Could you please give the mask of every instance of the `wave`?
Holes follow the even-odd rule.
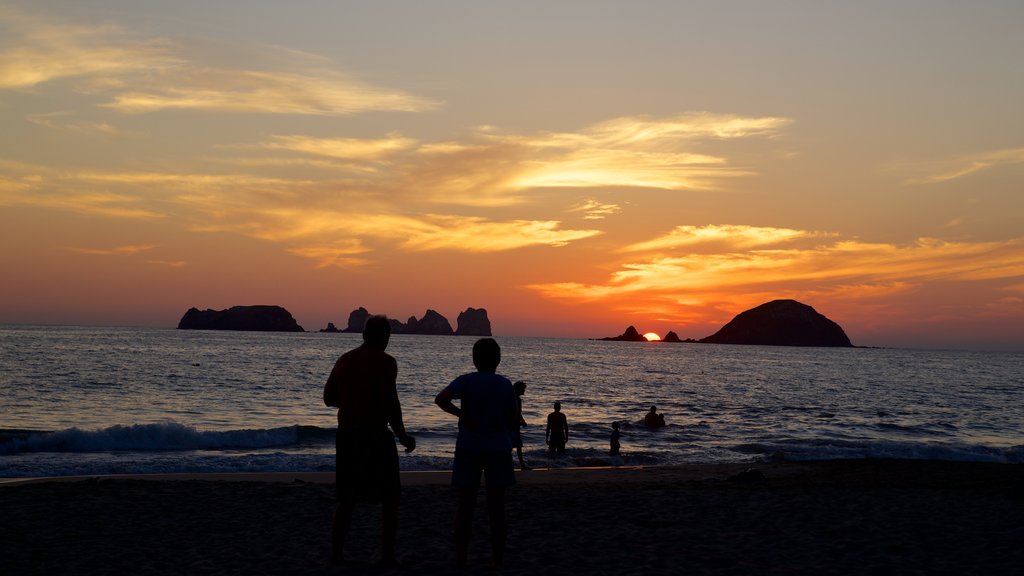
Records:
[[[257,449],[319,444],[334,441],[334,428],[327,429],[314,426],[291,426],[266,429],[254,429],[223,431],[204,431],[176,422],[164,422],[152,424],[117,425],[97,430],[84,430],[77,428],[55,431],[0,430],[0,455],[41,452],[60,452],[154,451],[161,452],[204,450]]]

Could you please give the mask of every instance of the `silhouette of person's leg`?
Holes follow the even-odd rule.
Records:
[[[345,500],[339,500],[336,506],[332,522],[332,546],[331,561],[335,563],[340,563],[344,561],[344,555],[343,550],[345,541],[351,525],[353,509],[353,503]]]
[[[499,566],[503,564],[507,534],[507,527],[505,515],[504,487],[487,487],[487,501],[491,533],[492,549],[492,555],[494,563]]]
[[[460,489],[458,493],[458,504],[456,513],[455,524],[456,562],[458,566],[464,566],[467,564],[468,552],[473,516],[476,500],[477,493],[476,489]]]
[[[398,518],[400,499],[398,495],[385,497],[382,502],[382,545],[381,562],[385,565],[394,565],[396,562],[396,546],[398,523]]]

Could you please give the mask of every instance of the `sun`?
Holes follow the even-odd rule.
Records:
[[[647,341],[660,341],[661,337],[656,333],[652,332],[650,332],[643,334],[643,336]]]

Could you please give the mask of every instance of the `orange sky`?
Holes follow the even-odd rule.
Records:
[[[775,298],[797,298],[840,323],[857,345],[1024,349],[1024,77],[1019,73],[1024,6],[1016,2],[862,2],[839,6],[814,2],[431,2],[175,3],[89,1],[0,2],[0,266],[0,323],[174,326],[187,307],[223,308],[238,304],[282,304],[309,330],[343,322],[358,305],[403,319],[432,307],[452,320],[467,306],[488,308],[497,335],[609,336],[632,324],[640,330],[700,339],[743,310]]]

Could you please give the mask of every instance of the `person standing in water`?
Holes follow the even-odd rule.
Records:
[[[620,440],[619,421],[612,422],[612,431],[610,439],[610,456],[619,456],[621,446],[620,445]]]
[[[549,452],[553,454],[563,454],[569,435],[566,416],[561,411],[561,403],[556,401],[553,406],[555,410],[548,415],[545,437],[549,448]]]

